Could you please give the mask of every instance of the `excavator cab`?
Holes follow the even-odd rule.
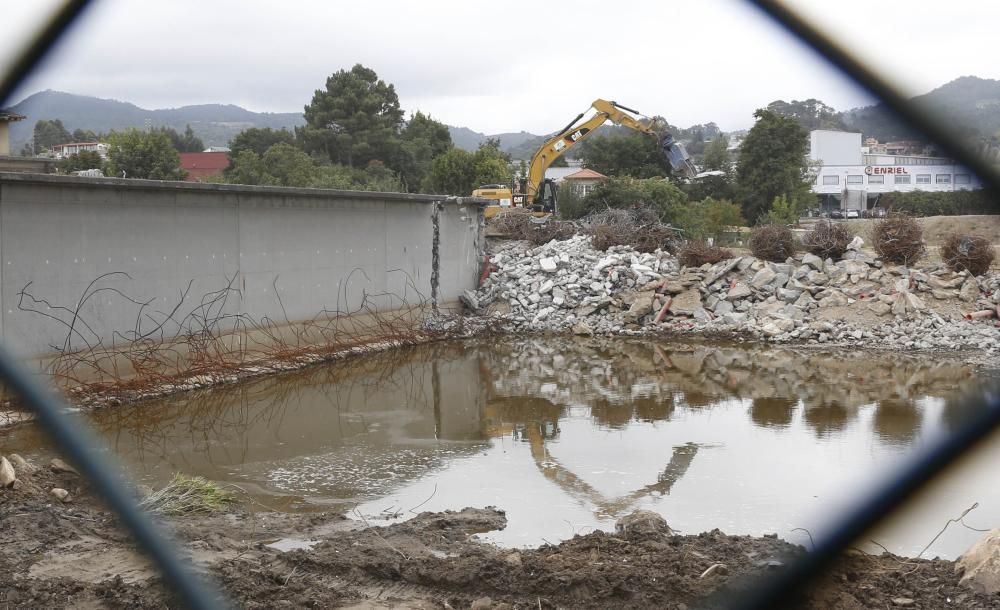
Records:
[[[558,188],[552,179],[545,179],[539,186],[538,192],[532,208],[532,212],[538,212],[548,214],[555,214],[557,207],[557,196]]]

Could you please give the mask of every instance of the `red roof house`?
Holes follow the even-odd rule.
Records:
[[[590,169],[582,169],[574,173],[565,176],[564,180],[568,181],[574,191],[580,196],[585,196],[593,189],[595,185],[603,180],[607,179],[607,176]]]
[[[187,172],[186,181],[201,181],[202,178],[221,175],[225,169],[230,165],[227,152],[191,152],[189,153],[180,153],[180,167]]]

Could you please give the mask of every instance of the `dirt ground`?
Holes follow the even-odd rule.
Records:
[[[405,608],[688,608],[719,607],[704,600],[707,595],[733,593],[741,584],[778,571],[806,551],[772,537],[727,536],[718,530],[696,535],[676,535],[662,529],[634,529],[618,534],[596,532],[536,549],[503,549],[477,541],[472,535],[505,527],[504,512],[493,508],[420,514],[409,521],[380,528],[336,514],[299,515],[253,510],[251,505],[224,514],[170,518],[167,522],[190,560],[219,584],[238,606],[249,608],[299,607],[372,609]],[[41,467],[31,474],[19,473],[19,487],[0,491],[0,608],[180,608],[163,585],[154,567],[138,554],[113,517],[89,493],[81,477]],[[1000,597],[975,594],[960,586],[952,561],[916,560],[851,551],[798,606],[805,608],[998,608]],[[315,543],[312,548],[283,551],[268,545],[287,538]],[[47,492],[57,486],[71,493],[69,503],[59,502]]]
[[[917,219],[923,228],[925,241],[928,246],[939,246],[947,236],[953,233],[972,234],[988,238],[993,244],[1000,244],[1000,215],[965,215],[963,216],[942,216],[926,217]],[[864,238],[866,242],[870,242],[871,228],[878,219],[854,219],[845,221],[851,230]]]

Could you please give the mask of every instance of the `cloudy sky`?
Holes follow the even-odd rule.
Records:
[[[421,1],[257,0],[98,0],[49,61],[14,97],[14,102],[38,90],[51,89],[128,101],[150,109],[202,103],[234,103],[256,111],[300,111],[329,74],[362,62],[395,86],[404,110],[421,110],[444,122],[489,133],[524,130],[540,133],[558,130],[597,97],[608,98],[682,126],[714,121],[727,131],[751,126],[753,110],[775,99],[818,98],[839,109],[870,103],[867,97],[742,0],[639,0],[622,4],[585,0]],[[1000,79],[1000,64],[991,48],[1000,22],[1000,3],[975,0],[884,2],[876,0],[789,0],[841,40],[850,40],[870,62],[907,92],[919,94],[964,74]],[[6,1],[0,31],[0,67],[5,66],[45,11],[58,4],[57,0]]]

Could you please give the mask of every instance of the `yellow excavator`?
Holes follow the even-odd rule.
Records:
[[[580,123],[586,112],[580,114],[564,128],[548,139],[534,154],[527,169],[527,175],[518,180],[512,189],[499,185],[484,185],[474,191],[473,196],[496,200],[497,204],[486,207],[486,217],[490,218],[504,208],[513,207],[525,207],[540,215],[554,214],[557,208],[557,189],[554,181],[545,178],[545,172],[555,160],[606,122],[631,128],[655,138],[674,171],[687,178],[694,178],[697,171],[683,145],[678,142],[666,131],[667,123],[662,117],[646,118],[637,111],[612,101],[597,99],[590,106],[596,113]]]

